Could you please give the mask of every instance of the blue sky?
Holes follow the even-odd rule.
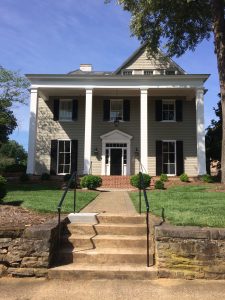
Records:
[[[13,70],[19,70],[22,74],[31,73],[66,73],[79,67],[80,63],[92,63],[95,70],[111,71],[116,69],[139,45],[137,39],[130,34],[129,25],[130,15],[113,2],[106,5],[103,0],[1,0],[0,9],[0,37],[1,41],[0,54],[0,64],[4,67]],[[216,59],[213,47],[213,40],[205,41],[199,45],[195,52],[189,52],[180,58],[174,60],[189,73],[210,73],[211,75],[205,86],[208,90],[205,99],[205,123],[207,127],[214,116],[212,108],[217,104],[219,88]],[[18,106],[14,109],[19,125],[11,137],[21,143],[27,150],[29,122],[29,107]]]

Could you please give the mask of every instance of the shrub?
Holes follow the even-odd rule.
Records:
[[[183,182],[189,182],[189,178],[187,174],[184,173],[180,175],[180,180]]]
[[[205,174],[201,176],[200,175],[200,179],[204,182],[209,183],[213,183],[214,182],[214,178],[210,175],[209,174]]]
[[[28,182],[30,179],[29,175],[25,173],[23,173],[20,177],[20,181],[23,182]]]
[[[154,187],[156,188],[154,189],[164,189],[164,182],[160,180],[157,180],[155,183]]]
[[[48,173],[42,173],[41,178],[41,180],[50,180],[50,174]]]
[[[4,198],[7,193],[7,186],[6,188],[7,184],[7,180],[2,176],[0,176],[0,201]]]
[[[140,175],[138,174],[131,176],[130,181],[131,185],[137,188],[142,188],[140,180]],[[142,174],[143,176],[143,180],[144,186],[145,188],[149,187],[151,180],[151,176],[147,174]]]
[[[91,189],[91,190],[101,186],[102,182],[102,181],[101,177],[92,175],[87,175],[81,178],[81,180],[80,185],[81,183],[81,187]]]
[[[168,177],[167,174],[161,174],[160,177],[160,181],[164,182],[168,181]]]

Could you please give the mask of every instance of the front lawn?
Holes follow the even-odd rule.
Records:
[[[4,199],[5,204],[19,205],[25,208],[41,212],[57,212],[57,207],[63,193],[63,190],[58,189],[54,187],[47,186],[39,184],[17,184],[13,185],[9,185],[7,195]],[[96,191],[81,191],[77,190],[77,199],[76,212],[80,211],[84,207],[96,197],[100,193]],[[62,213],[68,213],[73,211],[73,191],[68,191],[67,195],[64,201],[62,208]]]
[[[166,220],[175,225],[184,225],[218,227],[225,227],[225,192],[216,192],[210,191],[210,188],[206,186],[195,186],[187,185],[185,186],[180,186],[172,187],[167,190],[157,191],[156,190],[147,192],[151,212],[156,215],[161,216],[162,208],[164,208]],[[131,192],[130,196],[138,212],[138,202],[139,204],[138,192]],[[142,211],[145,211],[144,199],[142,195]]]

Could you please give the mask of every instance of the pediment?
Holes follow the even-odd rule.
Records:
[[[122,142],[131,140],[133,137],[130,135],[123,132],[119,130],[115,130],[111,131],[105,134],[100,136],[100,138],[106,142]]]

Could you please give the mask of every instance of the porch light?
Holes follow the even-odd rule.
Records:
[[[96,147],[94,150],[94,155],[96,155],[97,157],[98,153],[98,149]]]
[[[117,127],[118,127],[119,123],[119,119],[117,117],[114,121],[114,126]]]
[[[138,157],[139,155],[139,151],[137,147],[136,146],[135,152],[135,156]]]

